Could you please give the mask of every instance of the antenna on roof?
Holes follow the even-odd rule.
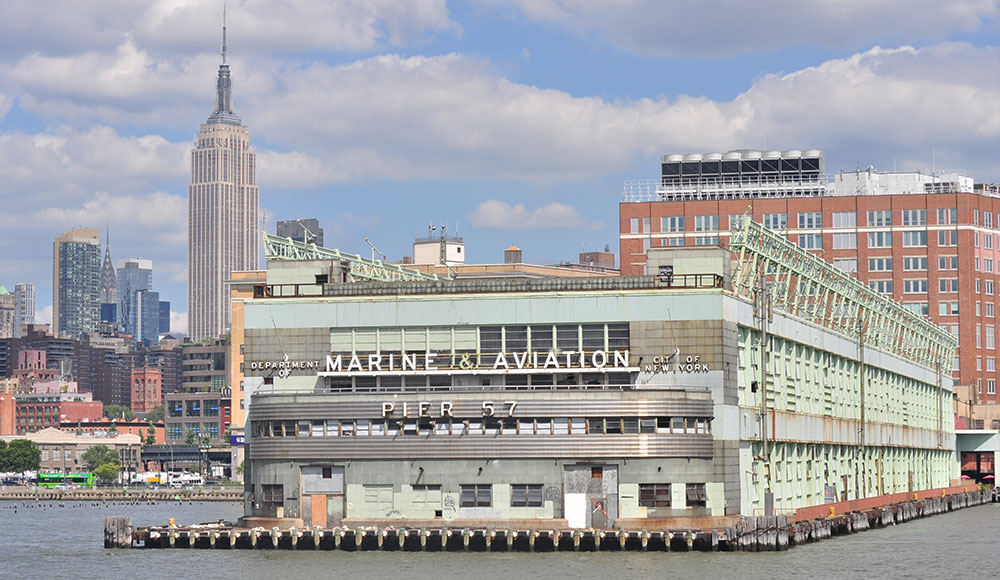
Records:
[[[226,4],[224,3],[223,25],[222,30],[223,34],[222,39],[221,55],[223,64],[227,63],[226,62],[226,51],[227,47],[226,42]]]

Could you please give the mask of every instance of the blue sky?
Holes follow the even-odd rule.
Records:
[[[367,236],[391,259],[409,255],[413,238],[442,223],[465,238],[469,261],[496,262],[512,242],[523,248],[525,261],[542,264],[575,259],[577,252],[617,245],[617,209],[624,180],[656,178],[660,155],[748,148],[825,150],[828,173],[860,167],[965,171],[979,181],[1000,182],[1000,0],[846,0],[738,2],[733,0],[564,0],[376,1],[248,0],[228,2],[229,61],[232,66],[235,108],[249,128],[258,157],[258,178],[269,231],[276,219],[319,218],[329,247],[365,253]],[[110,228],[113,259],[136,255],[154,260],[154,282],[185,329],[186,190],[192,139],[213,106],[223,2],[186,0],[9,1],[0,8],[0,285],[35,282],[40,320],[50,317],[52,238],[77,226]]]

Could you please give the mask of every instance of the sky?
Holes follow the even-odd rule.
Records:
[[[412,254],[412,242],[434,224],[464,238],[469,263],[497,263],[510,243],[520,246],[528,263],[575,261],[579,252],[617,247],[617,211],[625,181],[656,178],[664,154],[722,152],[739,148],[824,150],[827,173],[873,166],[879,170],[961,170],[980,182],[1000,183],[1000,0],[541,0],[341,0],[228,0],[226,12],[235,111],[249,128],[258,163],[258,183],[268,232],[279,219],[318,218],[325,231],[325,246],[368,255],[367,238],[391,260]],[[74,227],[98,227],[110,240],[112,258],[141,257],[154,260],[154,288],[172,304],[173,330],[186,331],[186,207],[193,137],[213,109],[221,39],[223,0],[5,0],[0,6],[0,285],[34,282],[38,322],[51,319],[52,240]]]

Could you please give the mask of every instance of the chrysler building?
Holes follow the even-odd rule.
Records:
[[[222,61],[218,72],[215,110],[200,128],[191,157],[191,180],[188,191],[188,304],[189,336],[194,340],[221,336],[230,329],[229,281],[231,272],[259,269],[261,241],[259,218],[259,192],[256,180],[255,154],[250,150],[250,134],[233,110],[230,71],[226,59],[226,29],[223,21]]]

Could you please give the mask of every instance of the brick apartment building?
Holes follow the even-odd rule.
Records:
[[[908,172],[880,173],[870,169],[827,176],[824,172],[822,154],[819,150],[772,152],[745,150],[721,154],[664,156],[659,180],[626,182],[620,210],[620,259],[622,276],[652,274],[646,271],[646,253],[653,246],[727,245],[731,226],[745,214],[775,231],[785,232],[788,238],[910,309],[935,321],[941,327],[959,338],[960,344],[953,375],[958,384],[971,385],[978,404],[997,404],[997,339],[1000,290],[1000,191],[995,186],[976,184],[967,175]]]

